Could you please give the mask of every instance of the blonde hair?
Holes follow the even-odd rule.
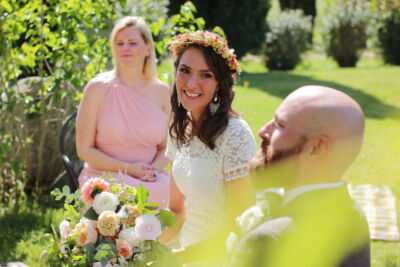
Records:
[[[117,21],[111,33],[110,37],[110,41],[111,49],[113,57],[114,67],[118,73],[118,65],[116,61],[115,52],[115,39],[118,33],[122,30],[128,27],[135,27],[139,32],[143,40],[147,45],[151,45],[151,51],[149,56],[145,58],[143,69],[143,73],[147,79],[153,79],[157,77],[156,62],[156,57],[153,38],[151,33],[146,23],[142,18],[134,16],[126,16]]]

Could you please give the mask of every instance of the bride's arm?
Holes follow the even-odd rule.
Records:
[[[230,223],[231,229],[235,227],[235,219],[245,211],[246,209],[255,204],[256,197],[256,193],[250,175],[245,177],[232,180],[226,182],[227,197],[228,209],[228,220]]]
[[[171,188],[170,193],[169,208],[171,211],[175,213],[176,217],[177,218],[176,223],[173,227],[169,227],[164,230],[161,235],[159,241],[162,243],[166,243],[172,239],[178,232],[182,226],[183,223],[185,218],[185,213],[184,202],[185,198],[178,188],[173,178],[172,173],[171,176]]]
[[[225,182],[226,186],[228,209],[228,216],[227,223],[224,227],[224,230],[208,239],[185,248],[176,252],[176,254],[180,256],[183,263],[195,262],[207,258],[212,258],[225,252],[225,242],[227,237],[230,232],[234,231],[236,227],[235,220],[237,216],[241,215],[241,213],[249,207],[255,204],[255,190],[250,177],[248,176],[241,178]]]

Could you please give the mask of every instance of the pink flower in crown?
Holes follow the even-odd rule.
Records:
[[[173,55],[177,55],[181,49],[187,45],[195,44],[207,47],[211,47],[215,52],[225,58],[227,64],[233,73],[239,73],[240,69],[233,50],[229,49],[226,39],[222,37],[215,33],[206,31],[195,31],[193,32],[189,32],[175,36],[171,42],[169,48]],[[235,62],[232,64],[233,60]]]
[[[82,187],[81,191],[82,193],[82,198],[87,204],[92,205],[93,205],[94,198],[97,194],[105,191],[109,191],[109,183],[106,181],[100,178],[96,177],[97,178],[92,178],[86,181]]]

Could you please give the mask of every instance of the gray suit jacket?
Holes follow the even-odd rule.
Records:
[[[266,221],[242,237],[231,256],[227,258],[226,266],[233,267],[260,267],[264,266],[273,267],[360,267],[370,267],[370,244],[368,226],[365,218],[355,205],[354,201],[350,197],[345,186],[332,189],[323,189],[306,193],[293,199],[290,203],[278,209],[275,215],[276,219]]]

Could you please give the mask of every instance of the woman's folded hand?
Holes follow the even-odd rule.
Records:
[[[128,174],[137,178],[144,181],[151,182],[149,181],[154,181],[157,179],[158,171],[157,169],[148,164],[144,163],[127,163],[127,172]]]

